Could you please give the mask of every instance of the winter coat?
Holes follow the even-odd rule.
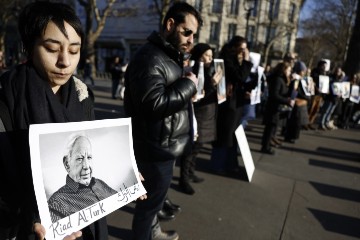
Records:
[[[184,57],[169,43],[165,41],[159,33],[153,32],[148,38],[148,43],[141,47],[130,63],[125,74],[125,84],[124,107],[127,115],[131,117],[132,121],[133,144],[136,160],[142,162],[151,162],[173,160],[191,149],[191,142],[192,136],[191,131],[189,110],[191,106],[190,103],[192,97],[196,92],[196,85],[189,79],[183,76],[183,63]]]

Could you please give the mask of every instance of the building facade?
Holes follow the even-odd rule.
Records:
[[[304,0],[191,0],[186,1],[199,10],[204,20],[204,23],[199,32],[197,41],[208,43],[218,52],[225,43],[235,35],[239,35],[247,38],[249,45],[251,51],[258,52],[262,54],[262,62],[271,63],[271,60],[281,59],[286,52],[294,51],[298,27],[299,13]],[[131,1],[119,1],[113,6],[113,10],[107,20],[105,28],[102,33],[97,42],[97,47],[98,69],[102,70],[106,70],[106,66],[105,62],[115,54],[120,56],[124,59],[130,58],[137,48],[145,42],[148,35],[154,30],[159,30],[159,22],[160,17],[154,6],[153,0],[133,0]]]

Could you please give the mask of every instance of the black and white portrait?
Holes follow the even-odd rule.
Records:
[[[74,219],[78,219],[77,212],[82,211],[81,214],[87,214],[84,209],[94,208],[98,202],[102,202],[101,210],[107,214],[135,199],[143,187],[138,177],[138,173],[132,150],[131,126],[127,124],[111,124],[117,121],[111,120],[109,125],[104,124],[107,120],[101,120],[94,124],[90,122],[83,123],[94,127],[85,127],[79,128],[79,123],[53,124],[50,132],[45,129],[39,130],[35,137],[39,145],[31,146],[33,171],[35,191],[38,203],[41,220],[49,220],[50,225],[60,221],[70,221],[69,216],[75,215]],[[64,127],[72,124],[76,126],[69,127],[69,131],[64,131]],[[46,202],[48,208],[44,208],[40,202]],[[79,216],[88,219],[91,214]],[[53,129],[59,126],[58,132]],[[36,126],[40,127],[46,123]]]

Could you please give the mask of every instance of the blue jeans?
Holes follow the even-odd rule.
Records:
[[[243,127],[245,129],[248,124],[249,119],[250,120],[254,120],[256,117],[256,107],[255,103],[254,105],[249,104],[245,104],[243,107],[242,119],[241,117],[240,123]]]
[[[147,192],[147,200],[138,200],[136,204],[134,217],[132,222],[133,238],[135,240],[151,240],[151,229],[154,218],[156,216],[157,212],[161,210],[169,187],[170,186],[173,174],[173,170],[175,159],[174,160],[158,162],[144,162],[138,163],[138,167],[140,172],[145,180],[143,184]]]
[[[331,117],[337,105],[337,104],[327,100],[324,102],[323,109],[323,113],[321,117],[320,122],[321,127],[325,128],[331,119]]]

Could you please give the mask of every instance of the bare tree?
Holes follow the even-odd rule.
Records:
[[[154,6],[156,12],[159,17],[159,31],[161,30],[162,26],[162,22],[171,4],[175,2],[179,2],[179,0],[153,0]]]
[[[360,72],[360,54],[359,56],[360,45],[360,0],[358,0],[357,3],[357,7],[355,24],[354,24],[351,38],[349,44],[348,52],[344,66],[344,70],[349,74],[354,74]]]
[[[5,42],[6,32],[9,21],[15,19],[15,17],[19,14],[20,8],[20,7],[17,1],[9,0],[0,0],[0,5],[2,6],[0,9],[0,53],[1,51],[4,57],[5,55]]]
[[[331,0],[327,1],[317,1],[312,10],[310,15],[311,17],[301,22],[300,25],[304,33],[304,38],[313,39],[319,39],[316,41],[321,42],[322,49],[318,49],[316,56],[315,54],[307,61],[312,62],[317,58],[317,60],[325,57],[331,59],[333,65],[337,65],[341,66],[346,58],[347,48],[352,31],[355,17],[356,5],[357,0]],[[302,53],[299,52],[300,55],[303,59]]]
[[[95,67],[95,43],[98,38],[103,30],[105,26],[106,20],[109,15],[113,5],[117,0],[108,0],[105,7],[101,12],[99,9],[96,0],[78,0],[79,3],[84,7],[86,14],[85,35],[86,33],[85,46],[85,56],[90,59],[90,63]],[[94,72],[96,68],[92,68]]]

